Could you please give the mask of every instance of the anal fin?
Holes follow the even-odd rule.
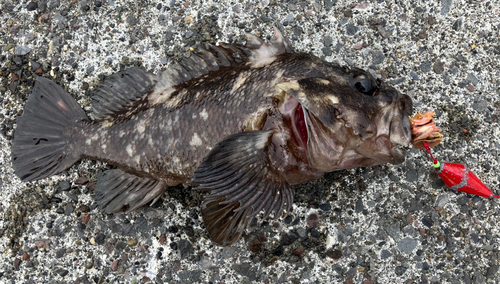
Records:
[[[204,191],[211,191],[210,195],[206,196],[202,205],[202,214],[205,225],[212,240],[219,245],[230,245],[236,242],[245,230],[250,220],[262,210],[266,219],[274,211],[274,217],[279,217],[283,211],[289,212],[292,208],[293,194],[282,173],[272,166],[266,150],[271,143],[272,131],[250,131],[232,135],[222,141],[212,150],[193,175],[192,184],[198,186],[195,190]]]
[[[119,210],[125,206],[128,206],[127,211],[128,212],[132,211],[142,206],[155,199],[163,193],[168,186],[163,182],[157,180],[136,176],[117,169],[105,171],[103,175],[97,182],[95,189],[96,193],[94,197],[99,207],[103,208],[108,214]]]

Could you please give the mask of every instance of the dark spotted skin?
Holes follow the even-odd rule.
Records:
[[[179,85],[170,100],[153,108],[143,110],[129,118],[114,122],[94,123],[78,130],[80,139],[81,153],[88,158],[105,161],[140,176],[148,176],[163,180],[169,185],[175,185],[181,183],[189,183],[189,178],[203,159],[216,144],[229,135],[249,130],[262,130],[264,125],[257,129],[247,129],[246,122],[260,109],[274,109],[277,103],[272,97],[277,93],[276,85],[289,80],[311,78],[335,78],[349,74],[344,68],[321,60],[314,56],[303,53],[293,53],[278,56],[274,62],[260,68],[253,68],[245,62],[214,72]],[[353,91],[349,86],[340,85],[339,90],[329,89],[333,93],[348,93]],[[354,98],[359,102],[361,98],[367,100],[361,112],[374,107],[375,103],[369,101],[369,97]],[[279,126],[289,130],[289,121],[274,117],[274,123],[286,124]],[[353,105],[352,98],[348,96],[338,96],[342,104]],[[278,116],[277,112],[268,111],[267,113]],[[261,119],[268,120],[266,114]],[[324,86],[316,88],[323,91]]]
[[[190,177],[203,159],[216,144],[224,138],[232,134],[248,130],[245,123],[258,109],[272,109],[276,104],[272,97],[276,92],[276,85],[289,78],[303,77],[308,63],[325,63],[308,54],[297,54],[282,56],[270,65],[255,69],[244,63],[215,72],[180,85],[170,100],[181,100],[174,106],[168,102],[140,112],[127,119],[115,122],[94,123],[76,130],[80,138],[81,152],[87,158],[104,161],[141,176],[149,176],[166,181],[170,185],[188,182]],[[323,75],[322,71],[311,71],[309,75],[314,76]]]

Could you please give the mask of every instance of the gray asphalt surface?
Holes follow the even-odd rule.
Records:
[[[222,248],[212,244],[202,226],[198,195],[181,188],[171,189],[161,202],[133,213],[106,215],[95,208],[91,195],[98,171],[108,166],[96,161],[83,161],[59,175],[32,183],[23,183],[13,173],[10,160],[10,146],[16,119],[27,99],[36,74],[55,80],[71,93],[88,112],[91,108],[90,94],[102,77],[131,66],[139,66],[158,73],[172,60],[207,42],[244,42],[244,32],[256,33],[263,38],[271,38],[273,25],[281,24],[296,50],[310,52],[329,61],[365,69],[413,98],[416,111],[434,110],[446,139],[433,151],[441,161],[465,163],[495,192],[499,195],[500,109],[500,2],[443,0],[439,1],[237,1],[91,1],[22,1],[4,0],[0,5],[0,210],[3,214],[0,224],[0,283],[396,283],[499,283],[500,202],[450,191],[431,169],[430,161],[422,151],[409,148],[405,163],[329,173],[324,179],[296,186],[294,211],[289,218],[255,223],[235,246]]]

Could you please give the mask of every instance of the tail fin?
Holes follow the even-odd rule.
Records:
[[[23,180],[28,181],[40,179],[53,175],[66,169],[79,160],[81,154],[73,152],[69,146],[65,132],[70,127],[83,120],[88,120],[84,111],[70,95],[60,86],[48,79],[39,76],[25,107],[22,116],[17,119],[17,128],[14,135],[12,150],[12,162],[15,173]]]

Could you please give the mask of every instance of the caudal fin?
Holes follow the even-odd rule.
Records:
[[[79,153],[74,153],[68,143],[69,138],[64,133],[81,120],[88,120],[84,111],[70,95],[61,87],[52,81],[39,76],[27,102],[22,115],[17,120],[17,127],[15,131],[12,149],[12,162],[15,173],[23,180],[28,181],[45,178],[62,171],[66,169],[79,160]]]

